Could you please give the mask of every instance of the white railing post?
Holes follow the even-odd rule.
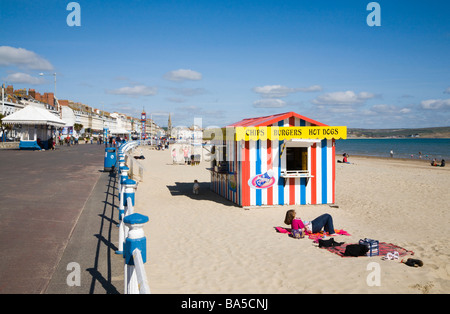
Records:
[[[119,224],[119,235],[118,250],[114,253],[119,254],[123,254],[124,256],[123,249],[126,237],[128,236],[128,228],[122,219]],[[129,215],[134,213],[134,207],[132,203],[131,197],[127,197],[127,206],[125,209],[123,218]]]
[[[124,166],[120,168],[120,175],[119,180],[120,184],[119,195],[119,218],[121,221],[124,212],[125,200],[125,186],[124,184],[127,179],[128,181],[128,174],[129,168],[126,166]]]
[[[121,174],[123,169],[122,168],[126,166],[125,164],[125,160],[123,154],[120,154],[119,157],[119,161],[117,169],[117,174],[119,179],[118,182],[118,189],[120,193],[121,187]]]
[[[127,206],[125,215],[129,215],[134,213],[134,207],[131,197],[128,197],[127,200]]]
[[[124,249],[125,257],[124,274],[125,272],[124,281],[124,292],[127,294],[140,294],[140,286],[144,285],[148,286],[142,290],[149,294],[148,284],[146,284],[145,271],[143,266],[146,261],[146,238],[143,229],[143,225],[149,220],[147,216],[137,213],[132,213],[134,214],[128,215],[124,218],[124,222],[130,229],[127,236]],[[138,254],[142,259],[142,264],[139,259]],[[135,270],[138,266],[139,270]]]
[[[150,294],[150,290],[149,286],[145,269],[144,262],[142,256],[142,252],[138,249],[136,248],[133,252],[133,257],[135,264],[136,279],[137,279],[138,290],[139,294]]]

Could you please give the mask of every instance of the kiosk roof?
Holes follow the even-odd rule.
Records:
[[[260,117],[250,118],[244,119],[240,121],[227,126],[228,127],[251,127],[268,126],[272,125],[277,122],[291,117],[296,117],[302,120],[309,122],[315,126],[327,126],[327,125],[298,114],[294,112],[286,112],[288,113],[283,113],[266,116]]]

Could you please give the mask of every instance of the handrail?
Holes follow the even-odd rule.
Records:
[[[135,191],[137,184],[132,185],[122,184],[119,178],[119,217],[120,221],[119,226],[119,244],[116,254],[123,254],[124,260],[124,292],[127,294],[150,294],[150,289],[148,283],[144,265],[146,260],[146,240],[142,228],[142,224],[148,221],[148,217],[134,213],[134,205]],[[118,147],[118,154],[126,155],[125,164],[129,161],[130,167],[127,169],[123,169],[123,173],[117,166],[119,177],[129,178],[132,174],[133,160],[127,152],[141,144],[141,141],[132,141]],[[138,161],[139,169],[145,170]]]
[[[128,293],[130,294],[150,294],[150,288],[148,282],[141,251],[140,250],[136,248],[132,253],[135,265],[135,268],[137,280],[137,293],[136,293],[135,289],[134,289]]]

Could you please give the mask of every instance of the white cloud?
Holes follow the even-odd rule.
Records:
[[[303,88],[290,88],[285,86],[279,85],[265,85],[267,86],[258,87],[254,87],[252,90],[256,93],[260,94],[262,97],[271,98],[278,98],[287,96],[289,94],[299,92],[312,92],[321,91],[322,87],[318,85],[313,85],[309,87]]]
[[[376,112],[393,112],[391,111],[395,110],[395,106],[383,104],[379,104],[377,105],[373,105],[371,109]]]
[[[318,108],[328,113],[345,114],[354,113],[358,111],[352,106],[348,105],[333,106],[329,106],[319,105]]]
[[[175,81],[197,80],[202,80],[202,74],[198,72],[188,69],[180,69],[178,70],[170,71],[164,75],[164,78],[168,80]]]
[[[411,111],[411,109],[409,108],[403,108],[398,111],[403,114],[410,113]]]
[[[166,100],[171,102],[178,103],[184,103],[188,100],[182,98],[174,97],[167,97]]]
[[[179,95],[186,96],[195,96],[205,94],[208,92],[203,88],[170,88],[173,92]]]
[[[392,105],[383,104],[379,104],[371,107],[370,111],[375,113],[378,114],[385,114],[389,115],[396,114],[406,114],[411,112],[411,108],[400,108],[396,106]]]
[[[112,94],[118,95],[139,96],[149,96],[156,95],[157,91],[156,87],[147,86],[143,85],[136,85],[138,86],[128,87],[123,87],[118,89],[112,90],[108,90],[107,93]]]
[[[260,99],[262,100],[258,100],[253,103],[253,107],[258,108],[280,108],[285,106],[286,104],[283,100],[279,99]]]
[[[202,111],[202,108],[198,107],[200,106],[192,105],[185,105],[187,106],[178,107],[178,111],[179,110],[187,112],[198,112]]]
[[[351,105],[362,104],[367,100],[375,97],[375,95],[371,93],[365,92],[361,92],[358,94],[352,91],[347,91],[343,92],[337,92],[327,93],[317,97],[317,98],[312,101],[314,104],[323,105]]]
[[[45,79],[40,77],[41,78],[34,77],[28,74],[19,72],[17,73],[9,74],[4,80],[11,83],[27,84],[36,85],[43,84],[45,83]]]
[[[298,91],[303,92],[315,92],[322,91],[322,87],[319,85],[314,85],[304,88],[297,88]]]
[[[23,48],[16,48],[8,46],[0,46],[0,66],[16,66],[22,68],[33,70],[37,70],[48,71],[53,70],[52,64],[47,60],[34,52],[27,50]]]
[[[428,99],[430,100],[425,100],[421,102],[421,107],[424,109],[430,110],[445,109],[450,109],[450,99]]]

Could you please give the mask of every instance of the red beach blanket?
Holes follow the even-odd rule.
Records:
[[[409,254],[414,256],[414,252],[393,244],[384,242],[379,242],[379,256],[385,256],[389,253],[396,251],[399,253],[399,256],[404,256]],[[333,247],[323,248],[342,257],[351,257],[349,256],[344,256],[345,249],[347,245],[352,243],[345,243],[340,246]],[[323,232],[315,233],[314,234],[308,233],[308,237],[316,242],[323,237]],[[277,232],[282,233],[291,234],[291,228],[275,227]],[[341,235],[345,235],[350,236],[350,234],[342,229],[335,229],[335,233]]]
[[[391,253],[395,251],[399,252],[399,256],[404,256],[408,254],[413,255],[414,255],[414,252],[393,244],[384,242],[379,242],[379,254],[378,256],[382,257],[387,255],[387,253]],[[347,245],[351,244],[349,243],[344,243],[343,245],[334,247],[324,248],[322,249],[325,249],[342,257],[352,257],[350,256],[344,256],[345,249]]]
[[[318,232],[320,233],[307,233],[307,236],[315,242],[316,242],[323,237],[323,232]],[[291,234],[291,230],[290,228],[276,227],[275,226],[276,231],[280,233],[284,233]],[[335,229],[335,233],[339,235],[345,235],[350,236],[350,234],[346,231],[342,229]]]

